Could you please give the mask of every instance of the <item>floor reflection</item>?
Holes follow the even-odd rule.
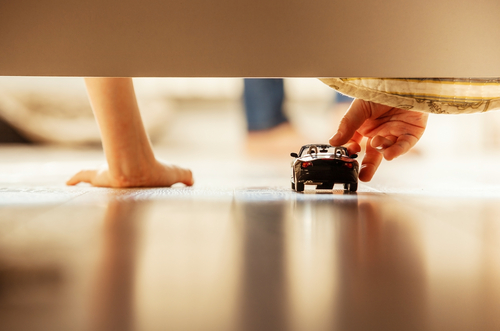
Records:
[[[141,211],[144,207],[144,203],[131,201],[112,200],[108,204],[103,224],[103,240],[100,261],[98,265],[91,310],[93,318],[92,329],[97,331],[112,330],[130,331],[134,329],[134,294],[138,240],[140,233]]]
[[[38,265],[30,261],[14,261],[0,253],[0,308],[9,308],[18,311],[37,311],[49,308],[57,308],[60,303],[66,281],[63,268],[59,265],[54,263],[47,264],[43,263]]]
[[[241,282],[240,303],[239,307],[240,317],[239,325],[241,330],[287,330],[287,300],[286,283],[285,236],[286,208],[287,204],[282,201],[250,201],[243,203],[238,203],[237,215],[241,224],[242,246]]]
[[[233,195],[207,199],[177,196],[144,197],[145,190],[125,190],[110,196],[103,194],[97,203],[70,203],[48,210],[38,218],[26,217],[0,239],[0,330],[147,330],[215,330],[289,330],[293,331],[368,330],[497,330],[500,325],[500,250],[498,246],[500,224],[496,202],[465,202],[459,205],[454,201],[400,197],[396,199],[385,194],[369,193],[349,194],[296,194],[288,189],[255,188],[236,190]]]
[[[341,251],[338,242],[342,235],[342,225],[359,222],[358,195],[325,195],[320,198],[316,197],[301,197],[292,203],[289,209],[289,217],[287,229],[287,258],[289,262],[288,275],[288,286],[290,294],[290,320],[291,330],[333,330],[335,326],[340,303],[339,297],[341,284],[338,267]]]
[[[239,308],[236,302],[237,285],[241,279],[240,268],[241,261],[237,253],[241,244],[238,229],[232,217],[232,200],[225,198],[209,199],[175,198],[154,201],[148,209],[143,231],[144,237],[137,273],[136,293],[137,323],[138,330],[186,330],[200,330],[229,331],[236,330],[235,321]]]
[[[339,289],[337,299],[336,325],[339,330],[422,330],[426,329],[426,274],[425,265],[419,246],[419,235],[408,214],[391,212],[394,206],[382,206],[369,202],[361,202],[358,207],[358,218],[349,222],[341,222],[339,230],[339,252],[337,268],[339,272]]]
[[[479,280],[480,284],[479,294],[480,298],[480,303],[478,311],[477,325],[477,329],[488,330],[500,330],[500,283],[499,279],[500,273],[500,251],[495,244],[499,242],[500,236],[500,223],[497,218],[497,211],[490,207],[486,206],[484,208],[487,216],[482,221],[483,231],[482,235],[481,260],[481,264]]]
[[[301,195],[296,199],[275,201],[248,199],[238,201],[238,220],[242,225],[242,272],[240,297],[241,317],[241,330],[314,330],[395,329],[420,330],[426,327],[426,273],[418,243],[418,232],[411,227],[407,215],[396,213],[381,209],[380,205],[358,200],[357,196],[345,196],[331,195],[320,198]]]

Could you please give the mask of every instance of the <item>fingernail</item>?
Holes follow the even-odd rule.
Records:
[[[384,148],[382,143],[381,143],[377,145],[374,145],[372,142],[372,147],[377,150],[380,151],[382,151]]]
[[[337,140],[341,138],[342,136],[342,134],[339,130],[335,135],[330,138],[330,140]]]

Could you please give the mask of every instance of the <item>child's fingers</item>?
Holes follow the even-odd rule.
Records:
[[[356,154],[360,152],[362,148],[361,149],[361,145],[356,142],[351,140],[347,144],[343,145],[348,149],[349,154]]]
[[[345,145],[351,155],[352,154],[358,153],[362,150],[361,145],[360,145],[363,138],[363,137],[359,132],[355,132],[351,140],[348,141]]]
[[[188,186],[192,186],[194,183],[193,175],[192,174],[191,170],[187,169],[181,168],[181,178],[179,181],[184,184]]]
[[[398,138],[395,136],[387,136],[385,137],[378,135],[374,137],[373,137],[371,142],[371,146],[376,149],[380,151],[386,149],[391,146],[396,142]]]
[[[378,168],[381,162],[383,157],[381,153],[374,148],[371,143],[371,139],[368,139],[366,146],[366,153],[362,162],[361,169],[359,175],[359,180],[366,182],[370,181]]]
[[[154,186],[170,186],[176,183],[182,183],[188,186],[193,186],[194,182],[193,176],[191,170],[181,167],[173,165],[162,164],[163,169],[163,179],[154,184]]]
[[[412,135],[401,135],[394,144],[383,151],[383,155],[386,160],[391,160],[397,157],[406,153],[418,142],[418,138]]]
[[[93,178],[94,178],[96,174],[96,170],[82,170],[76,174],[65,183],[68,185],[75,185],[81,182],[84,182],[91,183],[92,179]]]
[[[346,144],[354,136],[356,132],[371,115],[371,111],[369,106],[364,100],[355,99],[351,105],[342,119],[336,134],[330,138],[329,143],[333,146],[340,146]]]

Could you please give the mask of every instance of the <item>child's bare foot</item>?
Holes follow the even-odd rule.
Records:
[[[290,152],[294,151],[305,143],[305,138],[289,123],[283,123],[273,128],[266,130],[249,132],[248,135],[246,145],[248,153],[252,155],[269,156],[282,154],[288,156]]]
[[[154,165],[142,172],[134,173],[134,177],[119,176],[113,175],[106,166],[101,169],[85,170],[79,172],[66,182],[67,185],[75,185],[81,182],[89,183],[94,186],[101,187],[123,188],[130,187],[169,187],[176,183],[182,183],[188,186],[193,185],[194,181],[190,170],[173,165],[166,164],[156,160]]]

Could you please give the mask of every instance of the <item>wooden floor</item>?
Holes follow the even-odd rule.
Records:
[[[75,170],[100,164],[103,159],[100,149],[68,149],[49,147],[5,147],[0,148],[0,330],[215,330],[500,330],[500,157],[436,160],[410,155],[384,165],[373,182],[361,185],[358,194],[345,194],[341,191],[295,193],[289,189],[289,160],[286,156],[269,159],[250,157],[237,153],[158,149],[158,156],[192,167],[197,181],[194,187],[113,190],[87,186],[67,187],[63,183]]]

